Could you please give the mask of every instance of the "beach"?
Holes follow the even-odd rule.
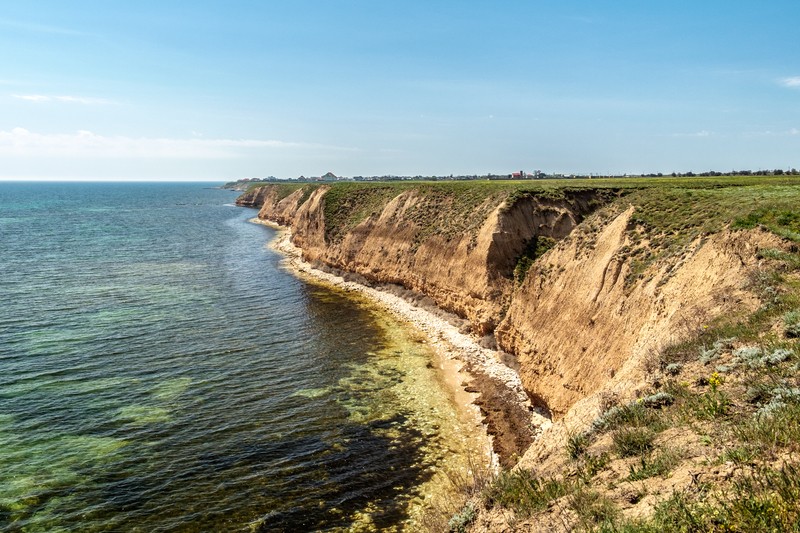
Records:
[[[268,226],[279,232],[268,246],[284,256],[283,266],[291,272],[312,282],[322,283],[364,296],[424,335],[428,343],[438,356],[444,381],[449,387],[459,406],[467,416],[481,420],[485,431],[492,444],[492,467],[507,466],[516,459],[512,440],[518,440],[524,436],[510,433],[528,433],[531,440],[551,424],[551,420],[533,406],[521,383],[518,373],[501,361],[507,354],[481,346],[478,339],[452,323],[457,321],[440,311],[435,313],[391,292],[389,287],[373,287],[346,279],[338,273],[320,269],[302,259],[302,251],[291,242],[291,229],[267,220],[252,218],[250,222]]]

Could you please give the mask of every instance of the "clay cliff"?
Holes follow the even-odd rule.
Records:
[[[465,200],[465,191],[427,186],[354,186],[340,189],[338,185],[290,189],[272,185],[251,191],[239,198],[239,205],[260,208],[258,217],[291,227],[294,241],[307,261],[359,275],[369,282],[396,284],[432,299],[436,305],[465,319],[476,336],[495,335],[497,346],[516,360],[521,379],[533,402],[550,412],[557,424],[529,452],[540,457],[564,439],[566,423],[586,423],[596,414],[599,392],[612,390],[630,398],[643,380],[647,355],[691,335],[719,314],[756,305],[748,286],[750,276],[758,266],[758,251],[766,245],[776,246],[777,238],[764,232],[723,230],[699,235],[679,248],[659,255],[642,266],[633,251],[647,247],[653,231],[634,217],[640,207],[628,202],[628,191],[612,188],[568,188],[521,191],[490,189]],[[556,244],[540,257],[531,256],[532,244],[546,239]],[[531,265],[526,275],[519,270],[526,259]]]

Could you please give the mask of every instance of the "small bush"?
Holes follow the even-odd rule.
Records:
[[[770,353],[764,352],[761,348],[753,347],[744,347],[734,351],[734,363],[743,364],[750,368],[754,369],[774,366],[791,358],[793,354],[793,351],[783,348],[776,348]]]
[[[800,404],[800,388],[790,388],[783,386],[774,388],[769,392],[770,400],[756,412],[756,416],[769,416],[790,404]]]
[[[589,433],[597,433],[625,426],[632,427],[650,427],[655,431],[660,431],[664,427],[658,415],[646,407],[643,400],[632,402],[622,406],[613,407],[607,411],[592,423]]]
[[[696,418],[707,420],[712,420],[726,416],[728,414],[731,404],[729,397],[722,391],[712,389],[695,398],[690,404],[691,409]]]
[[[641,405],[648,408],[654,409],[658,409],[672,405],[675,401],[675,397],[670,393],[662,391],[641,399]]]
[[[468,502],[461,511],[453,516],[448,523],[449,533],[466,533],[468,526],[476,519],[476,511],[472,502]]]
[[[730,461],[736,464],[749,464],[756,458],[756,454],[752,447],[748,446],[739,446],[741,447],[732,448],[725,451],[720,457],[720,462],[722,463]]]
[[[800,309],[796,309],[785,314],[783,318],[785,335],[790,338],[796,338],[800,337]]]
[[[513,275],[516,282],[520,284],[524,281],[528,271],[536,260],[543,255],[556,244],[555,239],[545,236],[534,236],[527,244],[523,253],[519,258],[515,267]]]
[[[720,354],[718,350],[713,348],[709,349],[701,349],[700,353],[699,360],[702,364],[706,365],[714,361],[719,358]]]
[[[747,402],[753,404],[757,404],[765,402],[769,400],[771,393],[769,386],[762,383],[758,383],[747,387],[743,399]]]
[[[604,452],[599,455],[587,455],[585,456],[582,464],[579,469],[579,475],[585,479],[590,479],[608,466],[610,459],[609,455],[605,452]]]
[[[753,346],[744,346],[733,351],[734,362],[744,364],[753,368],[759,366],[759,361],[763,354],[763,350],[761,348]]]
[[[567,453],[571,459],[575,460],[581,457],[587,450],[589,443],[589,436],[585,433],[578,433],[569,436],[567,443]]]
[[[683,364],[679,363],[672,363],[665,366],[665,371],[668,375],[673,376],[677,376],[681,372],[683,368]]]
[[[615,431],[612,437],[614,451],[622,458],[646,454],[652,450],[655,437],[655,433],[648,428],[636,427],[634,428],[625,428]]]
[[[773,366],[788,360],[792,356],[793,352],[786,349],[779,348],[774,350],[771,354],[766,355],[760,359],[760,363],[764,366]]]
[[[721,522],[727,526],[725,530],[736,531],[797,531],[800,520],[800,473],[795,465],[785,464],[778,470],[762,468],[756,471],[753,475],[737,480],[734,489],[734,498],[730,501],[722,503]]]

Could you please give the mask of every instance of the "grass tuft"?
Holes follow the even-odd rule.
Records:
[[[520,517],[528,516],[534,513],[545,510],[552,501],[565,495],[571,490],[571,485],[568,481],[553,479],[542,479],[537,477],[531,472],[527,470],[519,470],[512,472],[502,472],[484,492],[484,500],[488,507],[497,506],[513,509]]]
[[[612,434],[613,448],[616,453],[621,457],[630,457],[647,454],[652,451],[655,434],[651,429],[644,427],[634,427],[632,428],[623,428],[616,431]]]

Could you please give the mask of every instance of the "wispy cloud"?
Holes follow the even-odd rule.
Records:
[[[709,137],[715,134],[706,130],[701,131],[692,133],[676,133],[671,135],[674,137],[681,137],[700,138]]]
[[[54,102],[75,103],[87,105],[107,105],[117,103],[112,100],[102,98],[90,97],[72,96],[68,95],[52,96],[37,94],[12,94],[11,97],[18,99],[33,102]]]
[[[794,127],[787,130],[782,130],[774,131],[770,130],[762,131],[750,131],[743,134],[746,137],[776,137],[795,136],[800,135],[800,129]]]
[[[9,131],[0,131],[0,155],[24,157],[92,157],[113,158],[117,157],[214,159],[238,157],[249,153],[253,150],[279,150],[352,151],[353,149],[310,143],[289,142],[276,140],[241,139],[165,138],[135,138],[123,136],[103,136],[84,130],[68,134],[47,134],[35,133],[23,128],[15,128]]]
[[[0,18],[0,27],[16,29],[30,32],[61,35],[74,36],[84,36],[88,35],[87,33],[67,28],[43,24],[31,23],[23,21]]]
[[[792,88],[796,88],[800,89],[800,76],[795,76],[793,77],[789,77],[779,80],[779,83],[785,87]]]

